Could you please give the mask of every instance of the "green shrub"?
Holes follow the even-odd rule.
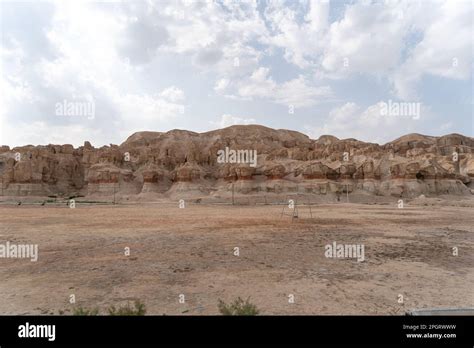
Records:
[[[98,315],[99,311],[99,310],[97,307],[92,309],[89,309],[81,307],[77,307],[73,309],[73,315],[78,316],[94,316]]]
[[[146,309],[145,304],[138,300],[135,300],[133,308],[128,301],[125,306],[121,306],[117,308],[114,306],[110,306],[107,310],[108,314],[112,316],[142,316],[146,314]],[[99,315],[99,308],[97,307],[90,309],[82,307],[77,307],[73,309],[73,315],[78,316],[94,316]],[[64,314],[64,312],[60,310],[60,315]]]
[[[127,305],[117,308],[114,306],[109,307],[108,311],[109,315],[114,316],[142,316],[146,314],[146,309],[144,304],[138,300],[137,299],[134,303],[134,308],[131,307],[129,302],[127,302]]]
[[[251,316],[258,315],[259,311],[255,305],[249,302],[250,297],[244,302],[243,298],[238,297],[233,303],[227,304],[219,299],[218,307],[219,311],[222,315],[239,316]]]

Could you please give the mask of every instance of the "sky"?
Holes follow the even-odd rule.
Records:
[[[258,124],[274,128],[300,131],[315,139],[324,134],[384,144],[410,132],[437,136],[452,133],[474,136],[473,95],[473,66],[474,56],[473,1],[395,1],[309,1],[179,0],[103,2],[83,1],[0,1],[1,41],[0,52],[0,145],[18,146],[22,145],[71,144],[81,146],[87,140],[95,146],[121,143],[136,131],[165,131],[180,129],[202,132],[238,124]]]

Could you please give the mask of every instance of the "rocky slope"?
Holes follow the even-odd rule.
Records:
[[[0,176],[2,180],[1,195],[5,197],[29,196],[88,197],[110,197],[114,195],[119,199],[149,199],[191,197],[224,198],[230,195],[233,187],[236,195],[260,195],[308,193],[331,197],[349,194],[394,197],[408,197],[446,195],[470,195],[474,186],[474,138],[456,134],[438,137],[410,134],[383,145],[348,139],[343,140],[327,135],[315,140],[295,131],[272,129],[257,125],[235,126],[204,133],[176,130],[165,132],[141,132],[133,134],[122,144],[95,148],[88,142],[78,148],[68,145],[26,146],[12,148],[0,146]],[[255,167],[248,163],[218,163],[218,150],[256,150],[257,160]]]

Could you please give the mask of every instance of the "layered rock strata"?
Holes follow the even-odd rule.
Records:
[[[296,131],[271,129],[263,126],[252,125],[248,126],[234,126],[204,133],[176,130],[165,132],[139,132],[132,135],[122,144],[95,148],[87,141],[79,149],[69,145],[24,146],[10,149],[7,145],[0,147],[1,196],[53,196],[60,197],[83,196],[123,197],[174,198],[186,195],[192,196],[225,197],[233,190],[235,194],[309,193],[320,195],[338,195],[355,193],[379,196],[402,197],[449,195],[470,195],[474,186],[474,138],[456,134],[438,137],[410,134],[383,145],[350,139],[340,139],[327,135],[314,140]],[[236,157],[229,157],[225,163],[218,161],[218,151],[227,148],[236,152]],[[248,151],[256,151],[257,159],[255,167],[248,162]]]

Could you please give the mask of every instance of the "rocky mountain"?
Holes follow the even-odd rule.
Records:
[[[257,125],[230,127],[203,133],[180,130],[165,132],[137,132],[120,145],[113,145],[96,148],[86,141],[82,147],[75,148],[71,145],[24,146],[11,149],[7,146],[0,147],[0,159],[1,195],[5,197],[32,196],[67,196],[108,197],[115,195],[119,199],[146,199],[200,197],[217,198],[228,197],[233,189],[237,195],[266,195],[290,193],[308,193],[337,198],[342,194],[396,197],[406,197],[448,195],[470,195],[474,190],[474,139],[460,134],[452,134],[439,137],[409,134],[383,145],[325,135],[316,140],[296,131],[273,129]]]

